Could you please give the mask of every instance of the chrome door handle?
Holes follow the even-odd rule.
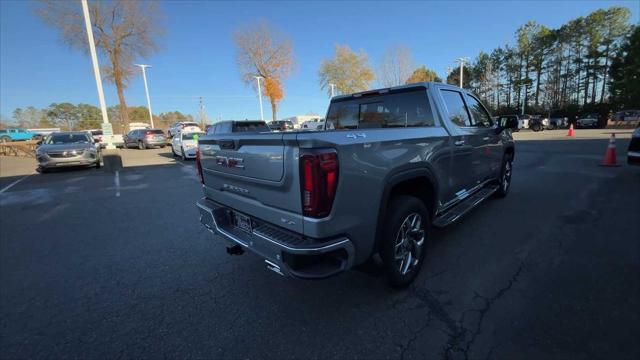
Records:
[[[463,140],[457,140],[459,141],[455,141],[454,143],[456,146],[460,146],[464,144],[466,142]]]
[[[488,137],[484,137],[483,140],[486,141],[490,140],[490,137],[486,136]]]

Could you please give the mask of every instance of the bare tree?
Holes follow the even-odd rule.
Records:
[[[160,23],[160,11],[156,2],[140,1],[116,0],[112,1],[93,1],[89,3],[89,10],[92,24],[96,47],[101,55],[107,60],[102,67],[103,77],[114,84],[117,90],[120,108],[120,115],[124,131],[128,128],[128,112],[124,92],[130,79],[133,75],[132,67],[134,59],[147,57],[157,49],[156,39],[163,33]],[[39,16],[47,23],[60,31],[64,41],[73,47],[88,52],[87,34],[84,26],[82,10],[79,1],[63,1],[43,0],[36,11]]]
[[[324,59],[319,70],[320,84],[321,88],[330,92],[330,84],[334,84],[339,93],[346,94],[367,90],[374,78],[374,74],[368,63],[368,55],[362,50],[357,54],[347,46],[336,45],[335,50],[335,57],[331,59]]]
[[[249,85],[255,85],[255,76],[261,76],[266,80],[261,83],[263,95],[269,98],[271,106],[273,120],[277,120],[277,107],[279,102],[283,97],[283,81],[291,72],[295,63],[291,41],[275,30],[264,20],[255,25],[247,27],[235,33],[234,39],[237,47],[237,62],[242,74],[242,80]]]
[[[401,44],[397,44],[385,50],[378,68],[378,80],[382,86],[387,87],[397,86],[404,84],[411,75],[415,68],[410,49],[405,45]]]

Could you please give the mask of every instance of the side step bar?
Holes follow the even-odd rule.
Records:
[[[499,189],[499,185],[489,185],[481,189],[464,199],[452,208],[441,214],[434,219],[433,225],[437,227],[445,227],[455,222],[482,202],[493,194]]]

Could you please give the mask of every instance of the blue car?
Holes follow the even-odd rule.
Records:
[[[11,128],[5,129],[0,130],[0,143],[3,143],[11,141],[19,141],[30,140],[34,137],[33,133],[25,129],[17,128]]]

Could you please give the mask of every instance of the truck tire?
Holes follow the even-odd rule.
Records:
[[[12,141],[11,140],[11,138],[7,136],[4,136],[0,137],[0,143],[4,143]]]
[[[512,167],[512,163],[513,161],[509,155],[505,154],[505,156],[502,163],[501,172],[499,183],[499,187],[495,194],[496,197],[500,198],[504,198],[508,193],[511,185]]]
[[[402,288],[408,286],[415,278],[419,272],[424,261],[426,250],[426,242],[428,238],[428,230],[430,226],[429,211],[423,202],[416,197],[401,195],[393,198],[387,211],[388,220],[382,231],[382,240],[380,248],[380,255],[383,261],[383,265],[391,287]]]

